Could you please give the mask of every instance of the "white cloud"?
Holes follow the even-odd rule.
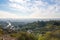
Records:
[[[0,18],[14,18],[12,19],[16,18],[14,19],[19,18],[28,18],[30,16],[21,16],[11,13],[3,11],[0,11]]]
[[[23,3],[25,1],[23,0],[9,0],[10,2],[14,2]]]
[[[10,3],[9,6],[9,7],[20,10],[24,10],[26,9],[22,6],[18,4],[14,3]]]
[[[47,9],[44,9],[40,8],[42,9],[34,8],[33,11],[34,11],[33,14],[29,15],[32,17],[37,18],[60,18],[60,12],[58,9],[60,8],[59,6],[55,5],[49,5]],[[58,10],[59,12],[57,12]]]
[[[18,18],[20,17],[15,14],[9,13],[10,12],[0,11],[0,18]]]
[[[60,6],[57,4],[58,3],[60,2],[59,0],[53,0],[54,1],[56,2],[56,4],[52,5],[47,2],[44,2],[40,0],[40,1],[34,1],[34,3],[29,2],[27,3],[27,1],[30,1],[30,0],[10,0],[11,2],[9,5],[11,7],[18,10],[23,11],[23,12],[27,12],[27,11],[34,11],[32,12],[33,13],[28,15],[28,16],[22,16],[22,18],[60,18],[60,12],[59,9],[60,9]],[[30,7],[33,7],[30,10],[29,7],[26,6],[30,6]],[[23,4],[23,5],[17,4],[17,3],[20,3]],[[41,8],[39,9],[38,6]],[[25,5],[23,6],[23,5]],[[28,17],[28,16],[30,16]],[[52,1],[52,0],[51,1]],[[15,2],[15,3],[14,2]]]

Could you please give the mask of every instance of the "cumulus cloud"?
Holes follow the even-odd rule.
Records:
[[[53,8],[51,7],[43,11],[36,11],[32,14],[29,16],[36,18],[60,18],[60,12],[58,12]],[[51,9],[50,10],[50,8],[51,8]],[[42,10],[42,9],[41,8],[41,10]],[[48,12],[48,10],[49,10],[49,11]]]
[[[8,0],[12,2],[16,2],[21,3],[19,2],[23,3],[25,1],[23,0]]]
[[[19,5],[19,4],[14,3],[10,3],[9,6],[10,7],[16,9],[20,10],[18,9],[22,10],[26,10],[25,9],[24,7]]]
[[[23,6],[16,4],[12,6],[19,9],[20,8],[23,12],[24,10],[28,11],[28,10],[25,9],[29,9],[29,11],[32,11],[33,11],[32,14],[29,15],[30,18],[56,18],[60,17],[59,14],[60,12],[58,12],[60,8],[60,6],[58,4],[59,4],[59,0],[51,0],[51,2],[55,2],[57,4],[52,5],[51,6],[48,2],[44,2],[40,0],[32,0],[34,1],[28,0],[12,0],[14,1],[10,0],[13,2],[18,2],[18,3],[20,2],[25,5]],[[25,8],[25,6],[26,6],[26,7]],[[30,9],[29,8],[30,6]]]
[[[21,15],[21,16],[19,16],[12,13],[6,13],[10,15],[12,14],[11,19],[13,16],[16,16],[16,18],[60,18],[60,5],[59,4],[60,4],[60,0],[48,0],[48,1],[44,0],[43,1],[42,0],[9,0],[9,5],[8,6],[9,6],[9,8],[10,8],[15,10],[12,11],[17,10],[23,13],[18,13],[19,15]],[[17,12],[16,13],[17,14]],[[24,14],[25,13],[25,15]],[[28,16],[30,16],[28,17]],[[24,13],[23,12],[24,12]],[[1,14],[2,15],[2,14]],[[22,14],[22,15],[21,14]],[[28,14],[28,15],[27,14]],[[24,16],[23,15],[24,15]]]
[[[31,17],[35,17],[35,18],[60,18],[60,5],[58,5],[58,3],[57,4],[51,5],[47,3],[47,4],[44,5],[47,5],[45,8],[40,8],[39,10],[38,7],[34,8],[33,12],[34,11],[33,14],[30,15]],[[46,3],[46,2],[45,2]],[[47,8],[46,7],[47,7]],[[46,9],[45,8],[46,8]]]

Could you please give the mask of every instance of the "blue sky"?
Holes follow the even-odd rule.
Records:
[[[0,0],[0,18],[60,18],[60,0]]]

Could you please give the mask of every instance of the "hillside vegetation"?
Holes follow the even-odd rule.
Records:
[[[16,40],[60,40],[60,21],[35,21],[37,22],[30,23],[23,25],[17,25],[19,26],[19,30],[15,30],[17,31],[13,30],[12,31],[8,29],[3,29],[1,25],[0,26],[0,39],[2,40],[4,35],[8,35],[9,37],[8,38],[12,37],[13,38]]]

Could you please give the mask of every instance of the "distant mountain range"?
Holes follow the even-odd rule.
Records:
[[[0,18],[0,24],[2,24],[6,25],[8,21],[12,23],[14,25],[19,24],[17,25],[24,24],[31,23],[37,21],[45,21],[56,20],[60,20],[60,18],[55,18],[43,19],[34,18],[24,19],[18,19],[6,18]]]
[[[51,20],[57,20],[58,21],[58,20],[60,21],[60,18],[53,18],[53,19],[36,19],[36,18],[33,18],[33,19],[11,19],[9,18],[9,19],[0,19],[0,25],[1,25],[0,27],[2,26],[2,28],[6,28],[9,29],[10,28],[10,29],[15,29],[16,28],[16,29],[19,29],[20,27],[21,29],[27,28],[26,27],[29,28],[30,26],[31,28],[35,28],[36,24],[39,25],[38,23],[40,22],[40,25],[44,25],[44,22],[43,21],[51,21]],[[41,22],[40,21],[41,21]],[[21,28],[22,27],[22,28]]]
[[[29,22],[40,21],[44,21],[55,20],[60,20],[60,18],[24,18],[18,19],[6,18],[0,18],[0,21],[6,21],[17,22],[27,22],[25,23]]]

